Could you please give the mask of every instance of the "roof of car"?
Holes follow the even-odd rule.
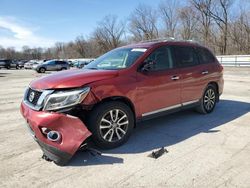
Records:
[[[194,46],[202,46],[197,42],[189,40],[154,40],[156,41],[152,40],[154,41],[144,41],[132,44],[130,44],[123,47],[138,48],[150,48],[156,46],[157,46],[165,44],[177,45]]]

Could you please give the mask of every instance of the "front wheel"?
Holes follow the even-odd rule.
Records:
[[[68,69],[64,67],[60,69],[62,70],[61,71],[67,70]]]
[[[215,87],[213,86],[215,85],[208,85],[205,91],[201,100],[200,99],[200,104],[197,109],[197,111],[203,114],[211,113],[214,109],[216,105],[216,102],[218,93]]]
[[[97,105],[90,113],[88,120],[88,127],[92,133],[93,141],[98,147],[105,149],[109,149],[117,147],[125,143],[128,139],[132,132],[134,125],[134,117],[133,113],[129,107],[125,104],[121,102],[113,101],[111,102],[107,102]]]

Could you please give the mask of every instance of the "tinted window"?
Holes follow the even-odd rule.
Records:
[[[66,62],[62,61],[56,61],[56,64],[66,64]]]
[[[194,47],[184,46],[175,46],[174,48],[176,60],[179,66],[182,67],[186,67],[193,66],[198,64],[198,60],[195,52],[193,48]]]
[[[50,65],[55,65],[55,61],[51,61],[46,64]]]
[[[170,47],[168,47],[164,46],[157,49],[149,55],[145,61],[146,62],[154,62],[155,64],[154,69],[152,71],[164,70],[168,69],[173,68],[173,63],[171,51]]]
[[[200,63],[204,64],[206,63],[210,63],[214,62],[215,59],[213,55],[208,50],[204,48],[198,48],[197,51],[199,55],[199,57]]]
[[[0,60],[0,62],[10,63],[12,61],[8,60]]]

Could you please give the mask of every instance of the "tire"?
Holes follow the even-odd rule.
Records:
[[[39,69],[40,74],[41,73],[45,73],[46,69],[42,67],[40,68]]]
[[[9,69],[11,68],[10,65],[7,65],[6,68]]]
[[[108,102],[102,103],[98,105],[91,111],[87,120],[87,125],[92,133],[92,139],[95,144],[100,148],[105,149],[110,149],[115,148],[125,143],[128,139],[132,132],[134,125],[134,115],[130,108],[125,104],[121,102],[115,101],[111,101],[113,102]]]
[[[216,105],[218,96],[218,93],[214,85],[209,84],[205,90],[199,105],[196,109],[199,113],[203,114],[207,114],[212,112],[214,109]]]
[[[53,161],[55,164],[62,167],[62,166],[66,166],[68,162],[69,161],[60,160],[58,161]]]
[[[66,70],[68,70],[64,67],[60,69],[62,70],[60,71]]]

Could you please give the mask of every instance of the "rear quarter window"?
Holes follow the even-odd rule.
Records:
[[[199,58],[200,63],[202,64],[213,63],[215,60],[215,58],[213,54],[208,50],[204,48],[198,48],[197,50]]]
[[[198,65],[198,58],[193,47],[189,46],[175,46],[173,47],[176,61],[179,67],[189,67],[193,66]]]
[[[67,62],[63,61],[59,61],[59,64],[65,65],[69,64]]]

